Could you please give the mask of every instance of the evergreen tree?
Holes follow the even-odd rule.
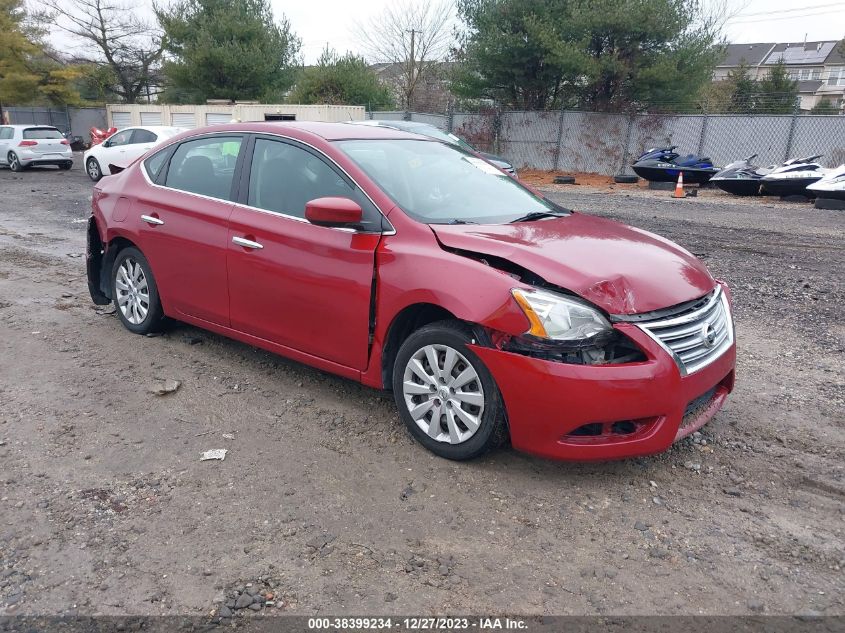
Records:
[[[200,103],[212,99],[280,101],[294,82],[296,60],[300,47],[300,40],[292,31],[288,19],[275,20],[268,0],[179,0],[167,10],[157,9],[156,13],[165,35],[165,45],[168,58],[163,66],[167,84],[163,100]]]
[[[289,98],[289,102],[304,104],[363,105],[372,110],[381,110],[393,108],[393,102],[388,87],[382,85],[363,58],[349,53],[341,56],[327,47],[323,52],[317,64],[302,71]]]

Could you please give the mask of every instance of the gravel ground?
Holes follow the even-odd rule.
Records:
[[[74,171],[0,171],[0,614],[224,614],[250,618],[253,612],[312,614],[518,613],[523,614],[842,614],[845,559],[845,395],[843,373],[845,354],[845,214],[794,204],[736,200],[715,193],[675,202],[662,192],[607,192],[579,187],[549,189],[562,204],[658,232],[694,251],[734,289],[739,348],[738,387],[722,412],[696,436],[653,458],[587,465],[548,462],[505,449],[469,464],[438,460],[412,441],[400,424],[389,396],[232,341],[178,323],[154,339],[129,334],[115,316],[90,304],[84,273],[84,229],[91,189],[78,160]],[[225,461],[199,461],[202,450],[228,448]],[[168,380],[179,381],[178,389],[161,396],[154,392]]]

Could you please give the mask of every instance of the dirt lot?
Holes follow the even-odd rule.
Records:
[[[319,613],[718,614],[785,613],[843,614],[845,557],[845,213],[771,201],[738,201],[719,194],[676,202],[665,192],[560,186],[548,189],[563,205],[618,219],[678,241],[699,256],[734,288],[739,347],[738,385],[724,410],[695,438],[685,440],[660,457],[591,465],[548,462],[504,449],[473,463],[458,464],[436,459],[412,441],[400,424],[389,396],[190,327],[176,325],[157,338],[135,337],[89,300],[84,272],[84,229],[92,187],[77,163],[72,172],[0,173],[0,614],[210,614],[246,584],[273,594],[265,613]],[[149,389],[166,378],[182,381],[176,393],[156,396]],[[201,450],[229,448],[224,462],[199,462]]]

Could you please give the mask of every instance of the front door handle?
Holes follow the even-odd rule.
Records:
[[[164,221],[156,217],[151,216],[147,215],[141,215],[141,219],[145,222],[151,225],[163,225]]]
[[[251,240],[239,237],[232,237],[233,244],[234,243],[245,248],[254,249],[262,249],[263,245],[258,242]]]

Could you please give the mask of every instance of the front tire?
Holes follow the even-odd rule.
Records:
[[[450,460],[468,460],[479,456],[499,446],[507,438],[507,427],[504,407],[498,387],[488,369],[468,347],[474,338],[468,327],[456,321],[442,321],[425,326],[411,334],[401,346],[393,368],[393,392],[400,416],[415,439],[436,455]]]
[[[96,158],[91,157],[87,160],[86,165],[86,171],[90,179],[95,182],[99,181],[103,176],[101,168],[99,163]]]
[[[135,247],[127,247],[119,252],[114,263],[111,276],[113,299],[116,311],[124,326],[130,331],[137,334],[147,334],[159,330],[164,316],[154,278],[148,262],[142,253]]]
[[[10,151],[7,156],[7,162],[11,171],[15,172],[19,172],[23,171],[23,166],[20,161],[18,157],[15,153]]]

